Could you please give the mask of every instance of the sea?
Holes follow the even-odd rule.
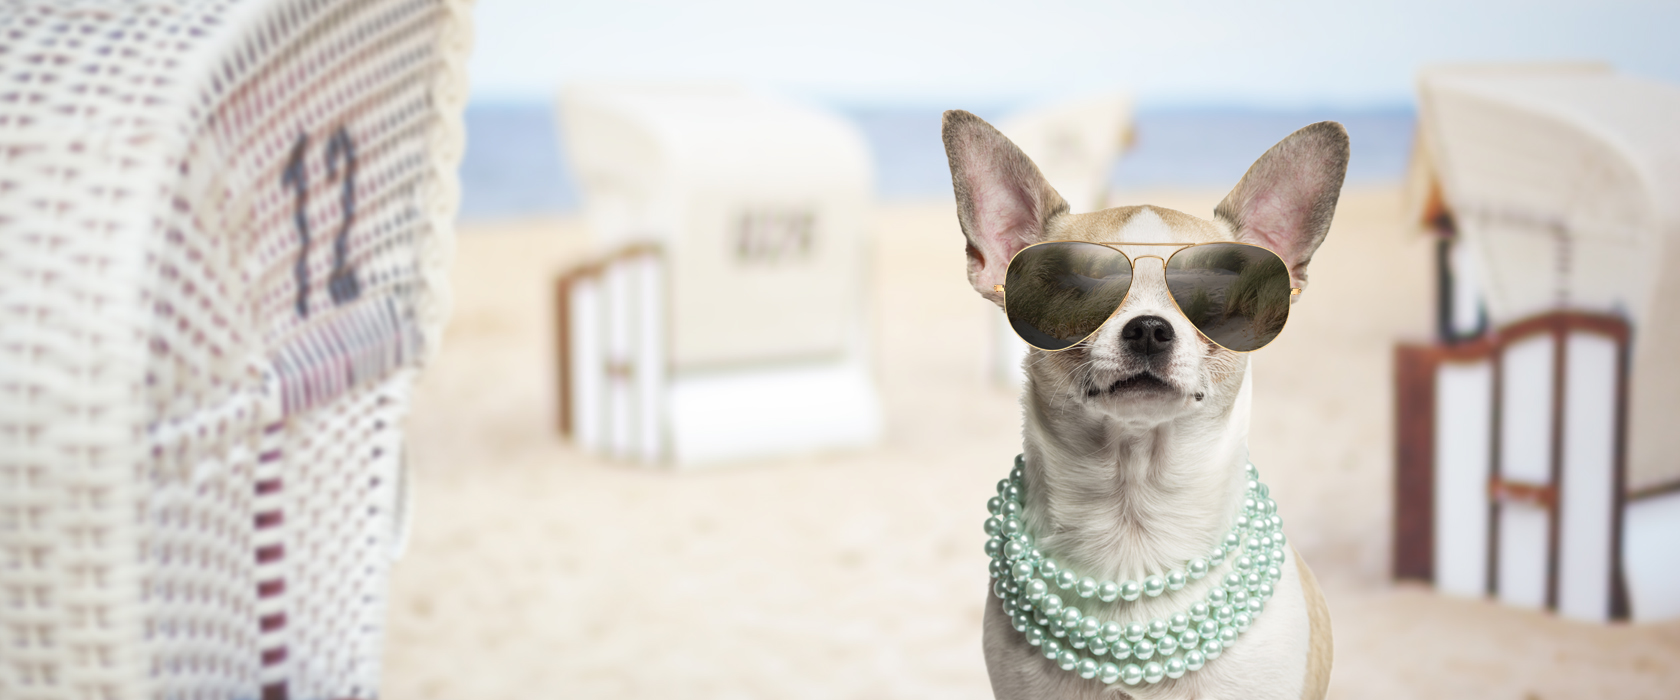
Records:
[[[1415,110],[1405,106],[1274,110],[1220,106],[1141,108],[1133,117],[1134,144],[1116,162],[1110,176],[1111,191],[1175,187],[1230,187],[1262,152],[1300,126],[1327,119],[1341,122],[1349,130],[1352,152],[1347,179],[1348,184],[1397,183],[1405,174],[1414,134]],[[566,159],[566,143],[550,104],[539,102],[472,103],[465,112],[467,146],[461,167],[462,193],[460,220],[468,222],[568,214],[580,211],[583,195]],[[932,108],[836,107],[830,108],[855,122],[873,150],[878,197],[884,202],[951,199],[949,169],[940,137],[940,110]],[[1009,109],[970,110],[991,121],[1008,115]]]

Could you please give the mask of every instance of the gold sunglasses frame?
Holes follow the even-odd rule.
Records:
[[[1287,275],[1287,263],[1274,251],[1269,248],[1250,243],[1234,241],[1215,241],[1187,244],[1169,243],[1098,242],[1072,239],[1056,239],[1031,244],[1014,253],[1005,269],[1005,276],[1017,257],[1034,247],[1052,243],[1081,243],[1111,248],[1129,262],[1134,280],[1137,276],[1136,265],[1139,260],[1154,258],[1163,262],[1163,283],[1167,267],[1171,259],[1185,250],[1199,246],[1220,244],[1249,246],[1265,251],[1284,263]],[[1130,295],[1132,285],[1129,281],[1126,293],[1107,318],[1087,335],[1063,348],[1057,349],[1045,349],[1033,344],[1016,332],[1017,337],[1035,349],[1045,352],[1060,352],[1080,345],[1101,331],[1123,306]],[[1164,259],[1157,255],[1146,255],[1133,258],[1119,248],[1123,246],[1140,246],[1173,247],[1177,248]],[[1269,345],[1272,341],[1248,351],[1230,349],[1208,337],[1198,326],[1196,331],[1204,340],[1230,352],[1245,354],[1257,351]],[[1004,310],[1007,318],[1008,302],[1004,284],[997,284],[992,288],[1004,296]],[[1290,305],[1292,306],[1304,289],[1297,287],[1290,287]],[[1174,296],[1168,293],[1181,317],[1188,318]],[[1284,328],[1280,328],[1277,335],[1281,335]],[[1285,328],[1289,318],[1286,313]]]

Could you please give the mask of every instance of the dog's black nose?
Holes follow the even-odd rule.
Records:
[[[1135,353],[1146,356],[1156,355],[1170,349],[1175,338],[1175,334],[1170,324],[1163,318],[1156,316],[1140,316],[1129,321],[1122,329],[1121,340]]]

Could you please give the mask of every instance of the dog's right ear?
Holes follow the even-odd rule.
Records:
[[[1002,306],[1004,296],[993,288],[1003,283],[1008,262],[1020,249],[1043,239],[1050,221],[1070,208],[1022,151],[988,123],[967,111],[955,110],[944,112],[942,132],[951,170],[959,221],[967,242],[968,277],[978,293]]]

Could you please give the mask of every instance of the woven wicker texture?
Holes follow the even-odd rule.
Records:
[[[393,544],[402,456],[400,426],[414,369],[435,349],[447,303],[444,273],[450,255],[470,31],[467,3],[456,0],[291,1],[11,2],[0,10],[0,698],[368,698],[377,694],[386,576]]]

